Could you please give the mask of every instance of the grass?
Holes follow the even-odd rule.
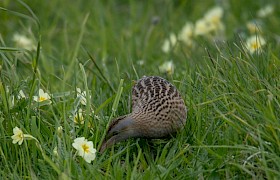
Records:
[[[279,31],[279,3],[267,1],[179,1],[74,1],[68,2],[55,0],[50,3],[29,0],[23,1],[5,0],[0,3],[0,66],[1,79],[0,84],[0,179],[171,179],[280,179],[280,110],[279,87],[280,82]],[[74,138],[82,136],[93,142],[95,148],[99,147],[108,123],[112,118],[129,113],[131,109],[131,89],[133,82],[144,75],[159,75],[171,81],[180,91],[188,108],[187,124],[175,138],[150,140],[142,139],[133,139],[119,143],[102,154],[98,153],[96,159],[90,164],[77,155],[72,146]],[[160,50],[165,38],[172,32],[178,33],[186,21],[196,22],[206,11],[216,5],[222,6],[225,10],[223,20],[225,27],[224,40],[216,42],[203,37],[196,37],[196,47],[187,49],[181,44],[166,54]],[[246,28],[246,22],[257,18],[256,11],[270,3],[274,6],[274,13],[266,18],[260,19],[262,26],[262,35],[267,42],[262,51],[252,54],[247,51],[245,44],[246,38],[251,35]],[[21,145],[13,144],[11,137],[16,125],[25,133],[33,136],[39,141],[27,140]],[[15,33],[23,34],[33,40],[36,48],[27,51],[24,47],[18,47],[12,39]],[[39,87],[50,94],[52,103],[46,102],[35,103],[32,97],[38,94]],[[163,63],[172,59],[175,66],[174,74],[167,74],[159,71],[158,67]],[[81,108],[85,120],[83,125],[74,124],[72,116]],[[81,105],[81,99],[77,95],[76,86],[87,92],[87,105]],[[28,98],[19,99],[18,94],[21,89]],[[139,65],[138,60],[144,60],[144,65]],[[63,129],[62,133],[57,130],[60,125]]]

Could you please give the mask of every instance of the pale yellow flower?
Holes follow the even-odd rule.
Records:
[[[82,109],[79,109],[78,112],[75,113],[74,119],[74,123],[79,124],[84,124],[84,120],[83,113]]]
[[[220,24],[223,14],[223,9],[221,7],[217,6],[213,8],[206,12],[205,16],[204,14],[204,19],[211,24],[213,24],[217,26]]]
[[[39,89],[39,96],[33,96],[34,101],[38,102],[47,101],[45,100],[50,100],[51,98],[48,93],[46,93],[41,89]]]
[[[163,52],[168,53],[171,49],[175,47],[177,43],[177,39],[175,34],[173,33],[171,33],[169,37],[169,38],[166,39],[163,44],[162,49]]]
[[[16,97],[20,100],[21,99],[27,98],[26,97],[22,90],[20,90],[18,96]],[[11,108],[14,107],[15,103],[15,96],[13,95],[11,95],[11,102],[10,100],[11,104],[10,102]],[[7,93],[9,93],[9,89],[7,87]]]
[[[15,35],[14,33],[13,40],[16,43],[17,47],[22,48],[29,50],[35,50],[36,48],[36,47],[33,41],[31,41],[33,40],[29,38],[24,35],[23,35],[16,33]]]
[[[263,46],[267,43],[266,42],[263,37],[254,35],[254,36],[249,37],[246,42],[246,47],[249,51],[252,54],[257,51],[260,51],[262,47]]]
[[[266,17],[270,15],[274,12],[274,6],[270,4],[268,5],[267,5],[259,10],[257,12],[257,16],[262,18]]]
[[[206,12],[206,13],[203,18],[198,20],[195,24],[194,33],[196,35],[208,35],[212,33],[218,33],[224,31],[224,26],[222,22],[223,10],[221,7],[217,6],[218,7],[215,7]]]
[[[78,137],[80,138],[76,138],[72,144],[73,147],[78,151],[78,155],[84,158],[85,161],[89,163],[95,159],[96,155],[96,150],[97,149],[93,148],[93,142],[88,140],[84,138],[86,137]]]
[[[18,95],[18,99],[25,99],[26,97],[23,91],[21,90],[20,90]]]
[[[184,44],[188,46],[192,46],[193,42],[192,38],[193,38],[194,31],[194,27],[192,23],[188,22],[184,25],[184,26],[180,32],[178,36],[178,39],[184,43]]]
[[[19,143],[17,144],[21,145],[24,139],[24,135],[22,131],[22,130],[17,127],[13,128],[13,133],[14,135],[10,137],[13,139],[12,143],[14,144]]]
[[[23,134],[22,130],[17,127],[13,128],[13,133],[14,135],[10,137],[13,139],[12,143],[14,144],[18,143],[20,146],[25,138],[26,140],[37,139],[32,136],[32,135],[27,134]]]
[[[164,62],[159,68],[160,72],[162,73],[166,73],[170,75],[173,74],[174,70],[174,65],[172,61],[166,61],[168,62]]]
[[[20,100],[21,99],[25,99],[26,97],[22,90],[20,90],[18,96],[16,97]],[[11,108],[14,107],[15,103],[15,96],[13,95],[11,95],[11,101],[9,102],[11,102],[10,106],[11,104]],[[9,91],[8,89],[7,94]]]
[[[143,66],[145,62],[144,60],[138,60],[137,63],[138,65]]]
[[[208,23],[205,19],[200,19],[196,21],[195,26],[194,34],[197,36],[200,35],[204,35],[208,34],[211,30]]]
[[[82,100],[80,101],[82,105],[86,105],[87,103],[87,96],[86,91],[84,91],[82,92],[80,88],[76,88],[77,92],[77,97],[78,97]],[[89,95],[90,100],[91,99],[91,95]]]
[[[249,31],[251,34],[260,33],[262,29],[261,24],[259,22],[255,21],[250,21],[246,23],[246,26]]]

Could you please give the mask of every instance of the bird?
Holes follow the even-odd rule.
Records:
[[[128,114],[113,119],[109,126],[99,152],[103,153],[108,148],[117,143],[132,138],[141,138],[158,139],[167,137],[175,134],[184,127],[187,117],[187,108],[180,94],[174,85],[173,85],[164,78],[157,76],[144,76],[134,84],[132,88],[132,112]]]

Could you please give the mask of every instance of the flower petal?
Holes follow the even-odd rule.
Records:
[[[82,158],[84,158],[86,162],[91,163],[91,161],[93,161],[95,159],[96,155],[95,153],[86,153],[84,157]]]
[[[18,143],[20,146],[23,142],[23,138],[21,138]]]
[[[38,102],[38,98],[39,100],[38,96],[33,96],[33,100],[37,102]]]
[[[81,149],[82,144],[85,142],[85,138],[83,137],[78,137],[80,138],[76,138],[74,141],[74,143],[72,143],[72,146],[77,150]]]
[[[39,95],[40,97],[44,95],[44,91],[41,89],[39,89]]]

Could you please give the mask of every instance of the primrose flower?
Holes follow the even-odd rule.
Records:
[[[13,129],[13,133],[14,135],[10,137],[13,139],[12,143],[14,144],[19,143],[17,144],[21,145],[24,139],[30,140],[33,139],[37,139],[32,136],[33,135],[25,134],[23,133],[22,130],[17,127],[16,127],[14,128]]]
[[[209,29],[208,23],[207,21],[203,19],[200,19],[196,21],[195,26],[195,30],[194,32],[196,36],[200,35],[204,35],[209,33],[210,31],[210,27]]]
[[[29,50],[35,50],[36,48],[36,47],[33,41],[24,35],[22,35],[17,33],[13,35],[13,40],[16,44],[18,47],[23,48]]]
[[[34,101],[38,102],[47,101],[45,100],[50,100],[51,98],[48,93],[46,93],[41,89],[39,89],[39,96],[33,96]]]
[[[145,62],[145,61],[141,59],[142,60],[138,60],[137,63],[139,66],[143,66]]]
[[[270,4],[268,5],[267,5],[259,10],[257,12],[257,16],[263,18],[268,16],[272,14],[274,10],[274,7]]]
[[[84,138],[86,137],[78,137],[80,138],[76,138],[72,144],[73,147],[78,151],[78,155],[84,158],[85,161],[89,163],[95,159],[96,155],[96,150],[97,149],[93,148],[93,142],[88,140]]]
[[[193,42],[192,37],[193,37],[194,27],[192,23],[188,22],[187,22],[182,29],[178,36],[178,39],[182,41],[185,45],[190,46],[192,46]]]
[[[246,23],[246,26],[250,33],[252,34],[261,32],[262,28],[260,22],[256,21],[250,21]]]
[[[13,128],[13,133],[14,135],[10,137],[13,139],[12,143],[14,144],[19,143],[17,144],[21,145],[24,139],[24,135],[22,131],[22,130],[17,127]]]
[[[263,37],[259,36],[254,36],[256,35],[249,37],[246,42],[246,47],[249,51],[252,54],[257,51],[260,50],[262,49],[260,48],[266,44],[266,42]]]
[[[218,6],[213,8],[208,11],[207,12],[204,16],[204,19],[211,24],[213,24],[217,26],[220,24],[222,16],[223,16],[223,9],[220,7]]]
[[[25,99],[26,97],[23,91],[21,90],[20,89],[18,96],[17,95],[18,99]]]
[[[77,111],[74,117],[74,123],[79,124],[84,124],[84,118],[82,113],[82,109],[79,109],[78,112]]]
[[[87,98],[86,91],[84,91],[82,92],[80,88],[76,88],[77,93],[77,97],[81,98],[81,102],[80,100],[81,104],[86,105],[87,104],[87,100],[86,96]],[[89,95],[90,100],[91,99],[91,95]]]
[[[22,90],[20,90],[18,95],[17,98],[18,100],[23,99],[27,98],[26,97]],[[11,105],[10,103],[11,107],[14,107],[15,103],[15,96],[13,95],[11,95],[11,101],[10,99]],[[9,93],[9,89],[7,89],[7,93]]]
[[[217,6],[218,7],[215,7],[206,12],[206,13],[203,18],[198,20],[195,24],[194,33],[196,35],[208,35],[211,33],[215,33],[219,32],[224,31],[224,26],[222,22],[223,10],[221,7]]]
[[[159,68],[160,72],[169,74],[169,75],[173,74],[174,70],[174,65],[172,61],[166,61],[168,62],[164,62]]]
[[[175,47],[177,43],[177,39],[175,34],[173,33],[171,33],[169,37],[170,38],[167,38],[164,42],[162,47],[162,51],[165,53],[168,53],[171,49]]]

